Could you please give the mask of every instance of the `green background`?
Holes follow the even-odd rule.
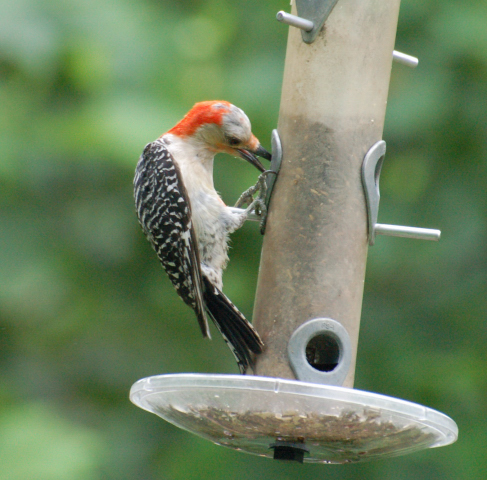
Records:
[[[263,0],[110,0],[2,0],[0,11],[0,475],[7,480],[190,479],[483,479],[487,470],[487,377],[486,372],[487,312],[487,5],[485,0],[403,0],[395,48],[421,58],[416,71],[394,64],[384,136],[389,148],[381,179],[380,222],[442,229],[440,243],[380,237],[369,252],[355,387],[413,401],[443,411],[458,423],[461,438],[454,445],[368,464],[333,466],[285,464],[230,451],[182,431],[129,403],[129,387],[141,377],[172,372],[238,372],[230,352],[216,333],[212,342],[203,340],[192,312],[179,300],[137,225],[132,198],[132,174],[143,146],[174,125],[196,100],[225,98],[245,110],[252,121],[254,132],[269,149],[271,129],[276,126],[288,28],[275,21],[276,11],[289,8],[289,1]],[[249,223],[233,236],[230,265],[225,276],[225,291],[247,316],[251,317],[261,242],[257,224]],[[230,205],[256,179],[256,172],[246,164],[221,155],[216,161],[215,184]]]

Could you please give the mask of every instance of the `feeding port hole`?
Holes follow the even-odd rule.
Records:
[[[310,365],[317,370],[323,372],[332,372],[338,365],[340,357],[340,347],[335,337],[326,333],[322,333],[312,338],[308,343],[306,347],[306,359],[309,364]]]
[[[346,378],[350,367],[352,350],[349,336],[345,328],[338,322],[329,318],[316,318],[305,322],[297,328],[291,337],[288,346],[288,357],[293,372],[298,380],[316,383],[341,386]]]

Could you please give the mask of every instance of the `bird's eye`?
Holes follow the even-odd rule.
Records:
[[[229,145],[234,146],[238,145],[240,144],[240,140],[238,138],[234,137],[229,137],[228,140]]]

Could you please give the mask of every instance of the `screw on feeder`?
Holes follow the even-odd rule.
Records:
[[[273,458],[276,460],[296,461],[299,463],[303,463],[305,454],[309,454],[310,450],[306,448],[304,443],[296,443],[276,440],[276,442],[269,445],[269,448],[274,450],[274,454]]]
[[[386,151],[386,141],[380,140],[371,147],[365,156],[362,166],[362,181],[366,198],[368,221],[368,230],[369,246],[374,245],[376,234],[417,239],[439,241],[441,234],[440,230],[403,226],[381,224],[377,223],[379,204],[380,199],[379,182],[380,174]]]

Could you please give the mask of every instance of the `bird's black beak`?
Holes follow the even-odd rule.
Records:
[[[271,161],[271,154],[260,145],[259,145],[257,149],[253,151],[242,149],[237,149],[237,151],[242,158],[250,163],[262,172],[266,170],[262,164],[257,157],[257,155]]]

